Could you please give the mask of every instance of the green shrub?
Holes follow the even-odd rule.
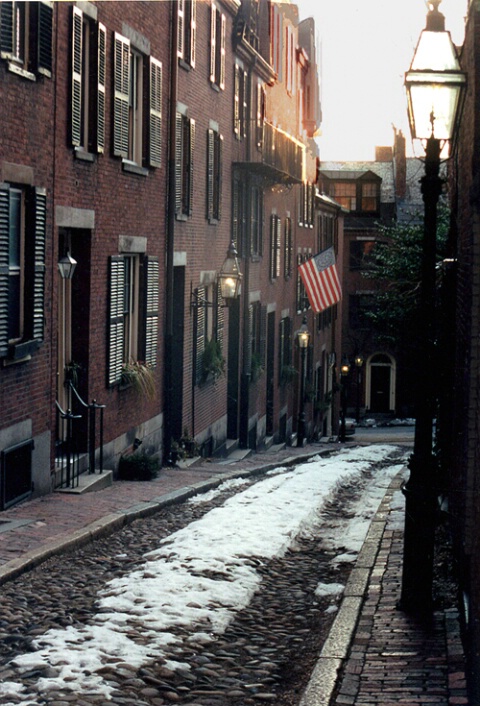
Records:
[[[160,463],[157,457],[147,455],[145,451],[123,455],[120,459],[118,467],[118,480],[137,480],[148,481],[154,479],[157,475],[160,468]]]

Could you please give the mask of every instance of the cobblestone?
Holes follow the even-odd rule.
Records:
[[[4,586],[0,590],[0,681],[15,680],[19,676],[7,660],[30,649],[31,640],[47,629],[87,623],[95,608],[96,591],[101,583],[135,568],[143,554],[156,545],[157,540],[193,518],[198,510],[185,505],[163,510],[153,517],[124,526],[123,531],[85,547],[70,543],[70,553],[57,557],[64,540],[94,523],[100,527],[107,516],[126,525],[121,515],[130,513],[129,524],[142,504],[151,504],[156,493],[180,492],[183,485],[192,487],[198,481],[209,481],[216,473],[220,482],[227,472],[252,472],[268,463],[277,465],[291,456],[313,455],[319,447],[248,459],[232,467],[202,462],[193,470],[167,469],[154,484],[119,484],[89,497],[62,496],[42,499],[9,509],[4,515],[12,528],[0,533],[0,563],[19,572],[19,581],[8,580],[12,573],[3,573]],[[177,703],[195,706],[247,706],[269,702],[281,706],[297,706],[308,676],[313,670],[335,615],[327,616],[320,601],[311,601],[311,577],[328,581],[327,556],[313,542],[263,567],[263,590],[214,644],[198,645],[174,658],[188,662],[191,670],[172,669],[162,660],[153,661],[148,669],[136,669],[124,662],[105,665],[116,694],[111,701],[99,694],[77,695],[58,690],[39,696],[34,694],[31,704],[57,706],[166,706]],[[312,690],[314,700],[301,702],[307,706],[326,706],[327,702],[314,699],[329,698],[330,676],[338,688],[329,706],[467,706],[463,658],[456,610],[439,611],[436,616],[436,632],[426,635],[396,610],[401,572],[402,532],[385,529],[392,492],[388,492],[377,521],[372,524],[371,534],[378,546],[362,553],[362,571],[373,569],[370,580],[353,588],[352,596],[361,593],[363,600],[357,634],[337,678],[338,660],[331,660],[331,675]],[[38,551],[39,560],[50,541],[53,557],[35,571],[26,574],[23,559]],[[42,675],[32,670],[22,675],[26,683],[54,674],[46,669]],[[14,706],[23,698],[0,699],[0,704]],[[129,556],[117,544],[120,536],[129,544]],[[331,511],[343,512],[346,508],[341,503]],[[98,536],[87,529],[86,537]]]

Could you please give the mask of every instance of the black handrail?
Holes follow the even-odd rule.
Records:
[[[71,487],[73,488],[79,484],[79,455],[78,450],[74,448],[73,437],[73,429],[72,425],[74,420],[81,419],[81,415],[74,415],[71,410],[64,411],[56,400],[56,407],[61,419],[66,421],[66,425],[65,434],[61,433],[62,439],[62,457],[60,487]],[[66,470],[66,477],[64,481],[64,467]]]
[[[86,403],[82,398],[71,381],[68,384],[81,406],[88,410],[88,440],[87,445],[89,464],[89,474],[95,473],[95,453],[97,426],[97,410],[100,410],[100,420],[99,433],[100,437],[99,444],[99,473],[103,473],[103,450],[104,428],[104,413],[105,405],[98,404],[94,398],[91,404]]]

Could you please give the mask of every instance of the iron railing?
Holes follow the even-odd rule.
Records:
[[[78,487],[80,471],[86,470],[90,475],[97,471],[101,474],[103,470],[104,459],[103,455],[104,441],[104,413],[105,405],[99,404],[94,400],[89,404],[84,401],[71,381],[67,383],[71,392],[71,409],[63,410],[57,401],[57,433],[56,468],[60,473],[60,480],[59,487]],[[85,413],[87,423],[85,432],[85,427],[81,420],[85,419]],[[88,465],[85,468],[85,457]],[[96,459],[96,451],[98,447],[98,455]]]
[[[301,182],[305,180],[305,145],[287,133],[265,121],[263,128],[263,144],[262,159],[263,163],[273,168],[279,172],[296,181]]]

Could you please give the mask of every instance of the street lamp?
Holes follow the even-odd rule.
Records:
[[[304,410],[305,386],[305,361],[306,351],[309,345],[310,333],[308,330],[306,316],[304,316],[301,327],[296,333],[298,345],[300,349],[301,359],[300,384],[298,421],[297,428],[297,447],[303,446],[305,434],[305,414]]]
[[[347,401],[347,388],[348,378],[350,371],[350,364],[345,357],[340,368],[341,380],[341,417],[340,438],[340,442],[343,443],[346,441],[346,423]]]
[[[71,256],[69,251],[67,251],[66,255],[59,260],[57,264],[62,280],[72,280],[73,276],[77,263],[77,261]]]
[[[406,500],[402,590],[399,608],[407,612],[429,614],[432,609],[433,558],[436,503],[435,482],[435,462],[433,454],[433,421],[435,410],[435,286],[437,207],[443,181],[440,175],[440,154],[446,142],[454,138],[466,77],[461,70],[456,50],[449,33],[445,29],[444,16],[437,10],[441,0],[430,0],[426,26],[422,32],[409,70],[405,76],[408,101],[408,112],[412,138],[422,140],[425,146],[425,174],[420,181],[424,204],[424,224],[419,311],[418,361],[421,361],[416,388],[416,420],[413,453],[409,461],[410,477],[403,489]]]
[[[356,394],[357,392],[356,401],[356,422],[358,426],[360,419],[360,407],[361,385],[362,378],[361,376],[363,363],[364,363],[363,357],[361,355],[357,355],[354,360],[356,369]]]
[[[239,268],[238,255],[234,243],[232,242],[227,252],[227,255],[218,274],[218,283],[219,281],[222,296],[226,302],[228,304],[238,297],[240,293],[242,275]]]

